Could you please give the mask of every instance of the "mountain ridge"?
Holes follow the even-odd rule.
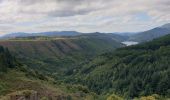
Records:
[[[141,42],[145,42],[150,41],[157,38],[164,36],[168,34],[170,34],[170,23],[166,24],[165,24],[159,27],[154,28],[143,32],[140,32],[136,34],[130,36],[128,40],[132,41]]]
[[[4,35],[0,37],[2,39],[7,39],[20,37],[24,37],[39,36],[74,36],[82,34],[82,33],[74,31],[48,31],[50,32],[46,32],[32,33],[27,33],[23,32],[11,33]]]
[[[47,32],[31,33],[26,33],[22,32],[6,34],[6,35],[0,37],[0,39],[8,39],[21,37],[25,37],[40,36],[58,37],[62,37],[77,36],[87,34],[108,34],[111,36],[110,34],[114,35],[111,37],[115,37],[115,41],[116,40],[120,42],[129,41],[141,42],[145,42],[150,41],[156,38],[158,38],[162,36],[166,35],[170,33],[170,23],[166,23],[168,24],[165,24],[161,26],[148,30],[141,32],[114,32],[109,34],[109,33],[95,32],[89,33],[85,33],[74,31],[51,31]]]

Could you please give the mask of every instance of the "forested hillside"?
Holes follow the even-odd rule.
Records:
[[[78,67],[68,71],[68,78],[65,79],[66,82],[76,84],[82,84],[88,87],[95,92],[101,95],[106,95],[114,93],[120,95],[125,98],[131,98],[145,96],[149,95],[156,94],[166,97],[170,97],[170,35],[167,35],[167,36],[156,39],[150,42],[145,43],[133,46],[126,47],[118,49],[112,52],[105,53],[97,57],[91,61],[78,66]]]
[[[88,88],[84,87],[85,86],[77,85],[61,84],[50,77],[48,77],[44,75],[39,72],[35,71],[31,69],[25,65],[22,65],[7,49],[0,46],[0,100],[81,100],[79,99],[84,100],[88,99],[93,100],[98,98],[96,94],[89,91]]]
[[[137,45],[120,48],[119,47],[124,46],[116,41],[111,37],[103,36],[94,34],[89,37],[85,35],[73,37],[58,38],[40,37],[21,38],[1,41],[0,44],[6,47],[9,47],[9,50],[2,47],[0,47],[0,78],[0,98],[8,98],[19,93],[24,94],[25,92],[31,94],[36,95],[37,92],[41,94],[39,98],[52,98],[50,97],[62,98],[65,100],[69,99],[74,100],[84,99],[91,100],[105,100],[106,98],[109,100],[114,100],[115,97],[118,100],[137,98],[143,98],[144,100],[148,98],[160,98],[157,100],[163,100],[166,98],[170,98],[170,66],[170,35],[153,40],[153,41]],[[15,58],[9,51],[13,52],[17,57]],[[104,54],[97,55],[101,53]],[[117,48],[116,50],[113,49]],[[94,56],[99,55],[96,57]]]
[[[22,62],[26,64],[32,68],[47,73],[56,72],[60,72],[66,69],[73,67],[74,65],[79,63],[90,58],[94,57],[94,56],[103,52],[110,51],[116,48],[118,48],[124,46],[124,45],[118,42],[117,42],[111,37],[99,34],[98,36],[88,35],[79,36],[71,37],[38,37],[20,38],[5,40],[0,41],[0,45],[10,48],[8,49],[15,54],[17,58],[19,58]]]

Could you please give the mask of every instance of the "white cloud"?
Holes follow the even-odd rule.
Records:
[[[168,0],[111,0],[0,0],[0,34],[5,33],[21,31],[30,32],[46,31],[55,30],[75,30],[85,32],[99,31],[103,32],[126,31],[139,31],[148,29],[152,27],[158,26],[158,25],[170,22],[170,1]]]

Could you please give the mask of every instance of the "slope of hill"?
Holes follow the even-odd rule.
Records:
[[[153,41],[141,44],[135,46],[131,46],[118,49],[113,52],[111,52],[105,53],[97,57],[89,62],[85,62],[85,63],[78,66],[68,71],[69,75],[65,80],[66,82],[71,83],[77,84],[82,84],[89,87],[92,90],[101,95],[111,93],[109,94],[115,93],[121,95],[126,98],[131,98],[149,95],[156,94],[162,95],[163,96],[170,97],[170,62],[170,35],[157,39],[153,40]]]
[[[60,84],[53,79],[45,76],[36,71],[30,69],[24,65],[20,64],[18,60],[13,56],[11,54],[8,50],[9,49],[5,49],[2,47],[0,47],[0,100],[78,100],[93,99],[98,96],[93,93],[92,93],[86,88],[80,85],[74,86],[75,85]]]
[[[158,38],[162,36],[164,36],[170,33],[170,24],[166,24],[160,27],[155,28],[147,31],[136,33],[138,34],[132,35],[130,36],[129,40],[132,41],[141,42],[145,42],[150,41],[156,38]]]
[[[27,64],[31,67],[35,69],[44,71],[49,73],[50,72],[61,72],[61,70],[66,70],[64,69],[72,67],[76,64],[93,57],[94,56],[103,52],[110,51],[110,50],[124,46],[124,45],[118,42],[117,42],[110,37],[105,37],[101,35],[97,36],[86,35],[82,35],[82,36],[57,38],[58,37],[46,38],[44,39],[43,37],[39,38],[40,37],[28,38],[22,38],[14,40],[8,40],[0,41],[0,45],[5,46],[3,47],[8,47],[10,51],[14,53],[20,60]]]
[[[128,36],[126,35],[122,35],[114,33],[103,33],[95,32],[97,33],[92,33],[80,35],[83,36],[89,36],[93,37],[91,36],[95,37],[106,38],[111,38],[116,41],[118,42],[122,42],[127,40],[128,38]]]

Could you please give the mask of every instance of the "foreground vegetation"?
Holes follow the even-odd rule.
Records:
[[[96,99],[99,97],[94,93],[90,92],[86,87],[80,85],[76,85],[62,84],[56,81],[52,78],[48,77],[44,75],[39,72],[33,70],[24,65],[23,65],[18,61],[17,61],[15,57],[11,55],[11,53],[6,49],[2,47],[0,47],[0,93],[0,100],[11,100],[11,98],[16,98],[20,99],[17,97],[23,98],[27,98],[36,97],[43,100],[47,100],[52,98],[52,100],[80,100],[80,98],[83,99]]]

